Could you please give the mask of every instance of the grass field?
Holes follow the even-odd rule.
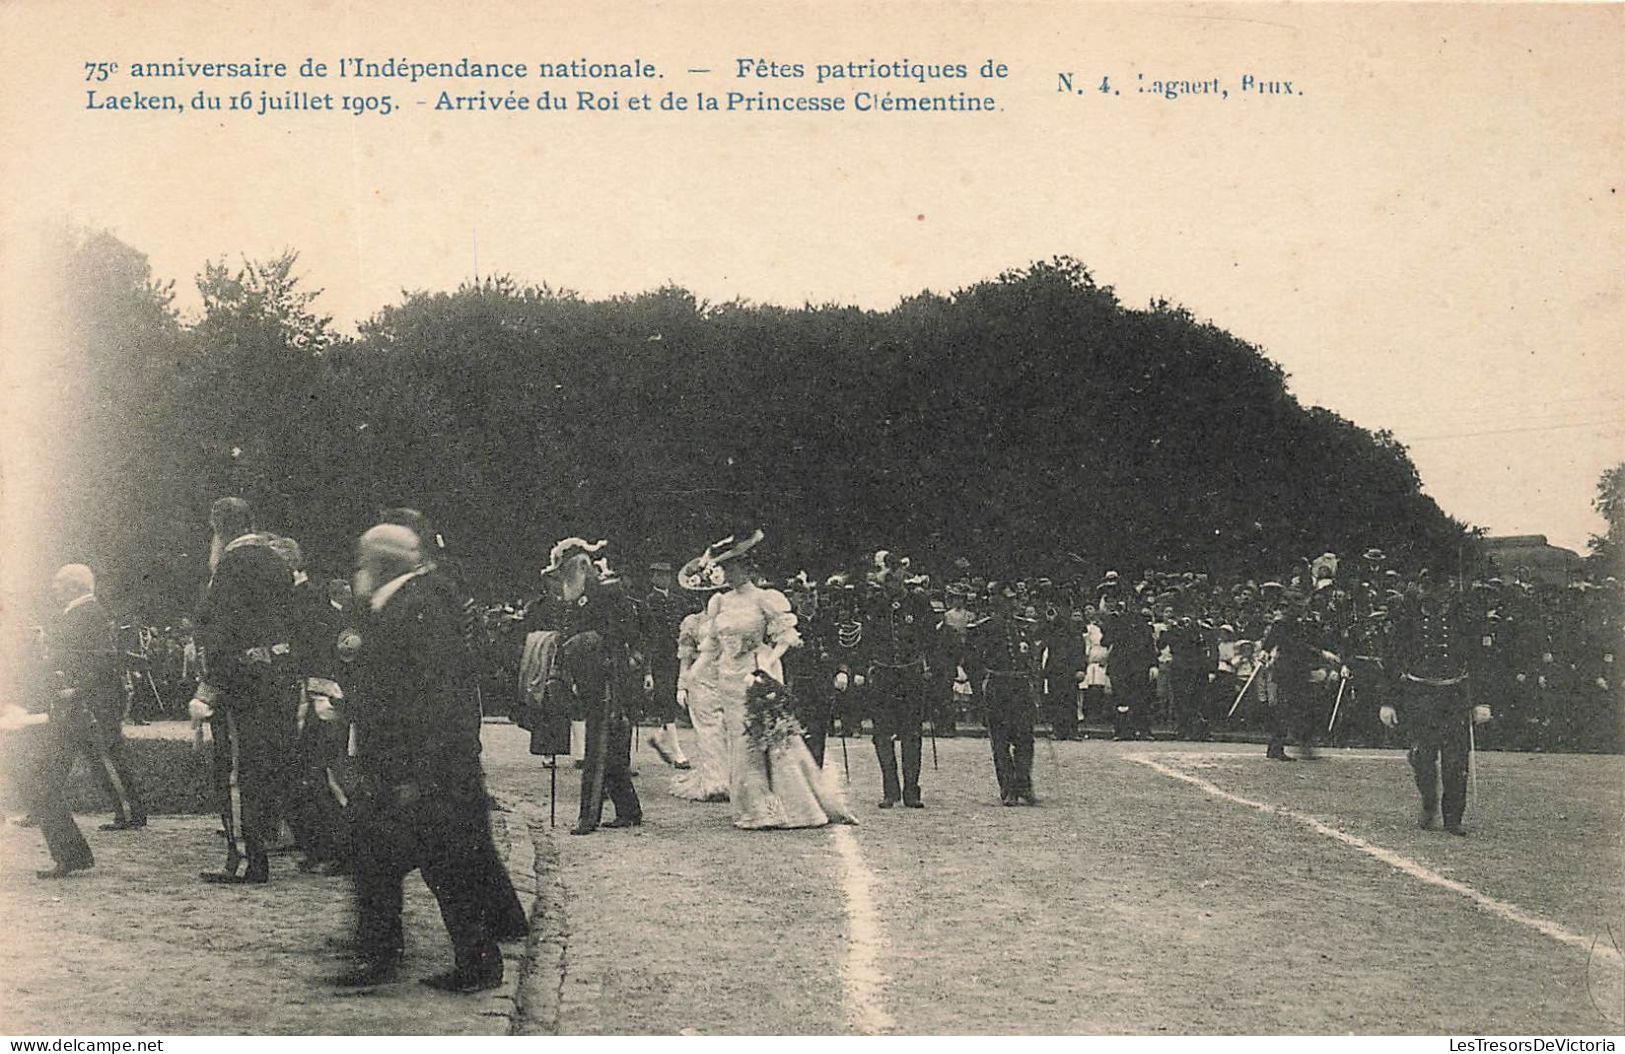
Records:
[[[1000,808],[985,739],[939,741],[939,769],[925,768],[926,810],[878,810],[878,767],[867,741],[848,741],[853,794],[864,823],[854,833],[880,943],[854,978],[850,874],[834,830],[744,833],[730,829],[726,807],[670,799],[665,771],[646,748],[637,756],[647,826],[575,839],[555,831],[564,886],[568,950],[561,1032],[1245,1033],[1615,1033],[1625,1021],[1625,985],[1608,933],[1625,933],[1621,820],[1625,815],[1625,765],[1616,757],[1494,754],[1483,761],[1467,840],[1416,829],[1414,790],[1401,753],[1328,753],[1315,763],[1270,764],[1258,748],[1174,744],[1039,743],[1036,763],[1039,808]],[[1303,821],[1310,818],[1580,939],[1569,944],[1326,835]],[[493,744],[492,766],[510,786],[534,764]],[[1148,761],[1259,805],[1289,807],[1296,817],[1226,800],[1148,765]],[[560,797],[560,817],[574,815],[573,789]],[[830,743],[830,765],[841,766],[839,742]]]

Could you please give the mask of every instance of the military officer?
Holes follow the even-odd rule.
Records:
[[[908,808],[924,808],[919,783],[921,769],[928,644],[933,621],[928,599],[910,590],[900,568],[887,568],[870,589],[867,605],[871,679],[870,695],[873,742],[882,773],[883,795],[879,808],[890,809],[900,801]]]
[[[1037,705],[1036,688],[1039,675],[1036,625],[1017,610],[1015,590],[1004,587],[995,596],[990,617],[974,625],[967,638],[967,671],[976,685],[984,707],[1001,801],[1006,806],[1038,804],[1032,787],[1033,731]]]
[[[1399,697],[1380,710],[1381,723],[1391,728],[1403,726],[1411,742],[1408,758],[1422,801],[1420,827],[1427,829],[1433,826],[1442,801],[1444,831],[1462,837],[1471,748],[1471,724],[1488,720],[1491,712],[1486,705],[1473,706],[1469,692],[1468,662],[1471,654],[1465,621],[1452,596],[1422,575],[1395,620],[1393,644]]]
[[[649,565],[650,588],[642,604],[643,638],[647,646],[645,656],[647,671],[645,682],[649,699],[648,716],[659,729],[647,740],[650,746],[664,762],[680,770],[689,770],[692,766],[682,747],[677,726],[679,705],[677,701],[678,675],[677,643],[678,629],[690,610],[687,600],[674,590],[674,572],[670,562],[658,561]]]

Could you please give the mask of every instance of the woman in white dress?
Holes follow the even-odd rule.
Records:
[[[717,692],[714,665],[694,674],[702,643],[709,634],[710,618],[704,611],[685,616],[680,626],[677,643],[679,663],[678,692],[679,702],[687,708],[695,735],[691,754],[692,768],[679,774],[672,784],[672,795],[689,800],[719,802],[728,800],[730,768],[730,742],[725,734],[722,702]],[[718,588],[700,579],[694,561],[678,574],[678,584],[684,589],[698,591]]]
[[[747,829],[819,827],[831,822],[857,823],[834,777],[827,778],[813,760],[792,717],[784,717],[752,723],[748,691],[760,672],[782,684],[782,654],[801,643],[791,605],[781,592],[756,586],[746,554],[762,541],[760,530],[746,536],[732,536],[710,547],[697,564],[696,573],[725,589],[712,597],[706,612],[709,622],[699,657],[689,674],[691,682],[713,677],[723,714],[724,734],[731,747],[730,790],[735,826]]]

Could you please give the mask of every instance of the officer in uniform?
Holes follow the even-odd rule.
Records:
[[[632,702],[643,671],[639,662],[638,613],[618,583],[606,581],[593,557],[606,545],[569,537],[554,546],[543,574],[555,578],[561,614],[559,657],[545,690],[567,700],[561,707],[586,721],[586,754],[582,770],[579,819],[571,834],[587,835],[601,827],[631,828],[642,824],[641,804],[631,779]],[[615,807],[615,819],[602,824],[603,801],[607,795]]]
[[[1082,680],[1087,663],[1084,638],[1084,628],[1067,608],[1051,599],[1045,601],[1041,661],[1043,702],[1053,739],[1070,740],[1077,736],[1077,721]]]
[[[790,581],[786,593],[797,619],[798,630],[808,646],[792,649],[782,659],[786,685],[791,689],[796,717],[803,727],[803,737],[816,765],[822,767],[833,714],[833,688],[825,671],[829,661],[830,645],[826,638],[830,632],[827,615],[819,601],[817,587],[803,577]]]
[[[1375,738],[1366,725],[1372,713],[1380,713],[1391,695],[1390,650],[1388,612],[1385,608],[1360,603],[1351,612],[1342,644],[1348,689],[1338,720],[1346,730],[1344,741],[1363,741]]]
[[[1111,614],[1103,615],[1102,643],[1108,650],[1106,674],[1111,686],[1114,709],[1114,739],[1119,741],[1133,739],[1151,740],[1150,713],[1152,698],[1150,671],[1157,663],[1157,652],[1151,626],[1146,618],[1132,610],[1123,599],[1112,597],[1101,602],[1112,606]]]
[[[1403,727],[1411,742],[1408,758],[1422,801],[1420,825],[1424,830],[1433,826],[1442,800],[1444,831],[1462,837],[1471,747],[1471,724],[1489,720],[1489,707],[1472,705],[1469,688],[1467,625],[1452,596],[1435,588],[1423,575],[1395,619],[1394,644],[1398,699],[1380,710],[1380,721],[1390,728]]]
[[[866,711],[869,693],[868,658],[872,644],[866,639],[867,623],[865,607],[847,575],[837,574],[828,580],[827,614],[828,628],[823,637],[826,682],[834,692],[833,708],[844,739],[861,732],[861,715]]]
[[[1295,734],[1304,757],[1312,758],[1322,716],[1316,704],[1326,679],[1325,665],[1341,663],[1336,655],[1322,650],[1318,643],[1318,623],[1309,616],[1307,597],[1294,590],[1287,590],[1261,642],[1262,649],[1270,654],[1275,696],[1270,711],[1270,739],[1265,756],[1277,761],[1296,761],[1284,749],[1289,733]],[[1317,680],[1314,676],[1317,670],[1322,674]]]
[[[910,590],[899,567],[890,567],[878,576],[878,582],[870,587],[867,624],[871,650],[870,698],[873,741],[882,773],[883,795],[879,808],[890,809],[900,801],[908,808],[924,808],[919,785],[921,768],[928,643],[933,620],[928,599]]]
[[[1168,691],[1180,738],[1189,741],[1206,741],[1209,737],[1208,722],[1204,707],[1207,683],[1206,648],[1202,635],[1189,616],[1177,617],[1170,608],[1167,614],[1168,626],[1162,639],[1170,654]]]
[[[672,565],[667,562],[654,562],[649,567],[651,587],[642,604],[643,638],[647,649],[645,654],[648,670],[645,683],[650,690],[648,716],[659,730],[650,736],[648,742],[662,760],[680,770],[690,769],[691,765],[682,748],[677,727],[679,705],[677,700],[678,676],[677,641],[679,627],[690,610],[690,604],[673,590],[674,576]]]
[[[1006,587],[996,594],[990,617],[972,626],[967,639],[967,669],[983,702],[1001,800],[1005,806],[1038,804],[1032,785],[1032,766],[1034,750],[1034,723],[1037,708],[1036,687],[1039,675],[1036,625],[1017,612],[1015,591]]]
[[[290,619],[294,578],[289,565],[270,548],[268,536],[254,534],[250,506],[240,498],[219,498],[211,508],[211,581],[195,619],[197,640],[205,652],[207,676],[189,707],[195,721],[211,720],[217,747],[217,784],[223,797],[222,814],[229,844],[224,869],[200,876],[215,883],[265,883],[269,877],[267,846],[274,839],[289,787],[297,714]]]
[[[114,817],[101,830],[131,830],[147,826],[146,811],[125,752],[122,725],[125,702],[120,655],[115,643],[113,622],[94,593],[94,574],[84,565],[73,564],[62,567],[53,578],[52,593],[64,608],[47,632],[47,644],[58,680],[60,707],[65,710],[62,730],[68,733],[71,746],[86,759],[97,782],[114,804]]]

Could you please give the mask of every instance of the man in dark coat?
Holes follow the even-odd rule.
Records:
[[[1123,599],[1113,599],[1112,614],[1103,617],[1102,644],[1109,649],[1106,670],[1111,686],[1114,709],[1114,740],[1152,739],[1150,716],[1153,697],[1150,681],[1150,670],[1157,665],[1157,653],[1152,628],[1146,617],[1130,608]]]
[[[479,758],[481,722],[477,698],[470,688],[470,662],[462,631],[459,599],[455,590],[424,561],[416,533],[392,523],[371,528],[359,542],[356,597],[368,607],[361,626],[360,699],[354,710],[360,775],[354,870],[356,903],[355,968],[333,980],[341,986],[374,985],[394,978],[404,946],[401,911],[405,875],[418,868],[437,901],[454,950],[454,968],[423,982],[445,991],[470,992],[496,987],[502,980],[503,966],[492,919],[480,887],[478,860],[483,852],[481,831],[488,831],[487,800]]]
[[[642,652],[638,645],[639,614],[617,582],[607,581],[594,557],[606,545],[569,537],[554,546],[543,574],[553,579],[559,602],[560,656],[545,691],[565,701],[559,706],[586,723],[586,754],[582,771],[579,819],[571,834],[587,835],[601,827],[624,828],[642,825],[641,804],[631,779],[632,712],[643,672],[635,657]],[[602,824],[602,812],[605,796],[615,805],[615,819]]]
[[[47,632],[47,644],[58,682],[60,705],[64,712],[64,730],[74,751],[85,758],[97,782],[114,803],[114,818],[102,830],[127,830],[143,828],[147,821],[146,811],[125,750],[122,731],[125,697],[121,676],[121,657],[115,641],[113,621],[94,594],[94,576],[89,567],[75,564],[62,567],[53,579],[53,594],[63,609]]]
[[[297,712],[289,606],[293,598],[293,572],[283,558],[270,548],[268,536],[254,534],[249,504],[238,498],[221,498],[212,505],[211,581],[196,617],[196,638],[204,653],[207,675],[190,707],[194,720],[211,720],[216,744],[217,784],[228,841],[226,864],[221,871],[203,873],[204,880],[219,883],[265,883],[269,877],[267,846],[274,840],[289,788]]]
[[[677,640],[680,625],[690,610],[688,602],[673,590],[674,574],[670,562],[656,562],[650,565],[650,590],[644,600],[641,610],[648,671],[644,680],[648,696],[647,717],[659,730],[649,737],[649,744],[664,761],[678,769],[686,770],[692,767],[682,747],[677,726],[679,705],[677,701],[678,677]]]

